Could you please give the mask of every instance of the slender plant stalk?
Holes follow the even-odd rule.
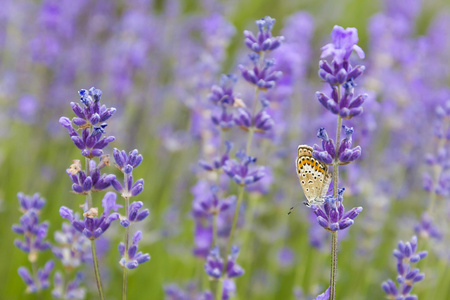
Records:
[[[217,235],[217,213],[214,213],[213,216],[213,241],[212,245],[215,246],[216,246],[218,242]]]
[[[37,252],[31,247],[30,251],[29,260],[31,263],[32,276],[34,279],[34,280],[36,283],[38,290],[36,294],[38,296],[36,296],[38,300],[42,299],[41,291],[40,287],[40,283],[37,276],[38,272],[37,263],[36,265],[37,257]],[[31,241],[30,240],[30,245],[34,245],[34,239],[31,235],[30,237]]]
[[[127,274],[128,269],[125,267],[123,267],[123,282],[122,299],[125,300],[127,299],[127,286],[128,272]],[[125,257],[127,261],[128,259],[129,239],[129,235],[131,224],[129,226],[125,228]],[[128,217],[129,213],[129,198],[125,196],[125,216]]]
[[[215,296],[215,300],[222,300],[222,292],[221,292],[223,289],[223,281],[224,280],[220,279],[215,280],[217,281],[216,291]]]
[[[101,300],[104,300],[104,296],[101,279],[99,271],[99,267],[97,255],[96,251],[95,240],[91,240],[91,249],[93,262],[94,266],[94,270],[97,286]],[[89,191],[86,196],[86,201],[88,208],[89,209],[93,207],[92,199],[92,195],[90,191]],[[86,177],[89,173],[89,165],[90,159],[86,157],[85,160],[85,167]]]
[[[225,266],[227,266],[228,262],[228,255],[226,254],[230,253],[231,250],[233,233],[234,233],[238,218],[239,214],[239,209],[241,205],[243,199],[244,191],[244,186],[240,186],[239,189],[239,193],[237,201],[235,213],[234,214],[232,226],[230,232],[229,238],[227,243],[226,252]]]
[[[331,257],[330,283],[330,300],[336,300],[336,293],[337,271],[337,263],[338,241],[338,231],[333,231],[332,234]],[[337,155],[340,145],[340,139],[342,123],[342,118],[338,115],[336,135],[336,154],[334,159],[333,178],[333,193],[335,198],[337,199],[338,195],[339,165],[339,159]],[[340,100],[341,94],[341,86],[338,86],[338,105]]]
[[[438,165],[434,165],[433,168],[433,184],[431,189],[429,193],[430,193],[430,204],[428,208],[428,212],[431,216],[433,212],[433,210],[437,196],[435,192],[437,186],[439,182],[439,179],[441,175],[442,171],[442,166]],[[441,138],[439,141],[437,148],[438,150],[443,148],[448,140],[445,138]],[[448,130],[448,121],[449,120],[445,119],[444,128],[444,132],[445,134]]]
[[[94,268],[97,285],[98,291],[99,291],[99,295],[101,300],[104,300],[104,296],[99,270],[97,255],[96,251],[95,240],[91,240],[91,247],[93,260],[94,264]]]

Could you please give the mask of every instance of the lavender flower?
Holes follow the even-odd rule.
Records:
[[[61,272],[56,272],[54,278],[54,289],[52,290],[52,294],[53,298],[58,299],[85,299],[86,291],[84,288],[80,287],[80,285],[83,279],[83,274],[80,272],[76,273],[74,280],[69,282],[66,284],[63,279]]]
[[[344,165],[349,163],[359,158],[362,150],[360,146],[352,148],[352,139],[353,129],[343,125],[342,127],[345,133],[345,138],[340,141],[339,151],[336,153],[335,145],[334,140],[329,138],[327,133],[324,128],[320,128],[317,136],[322,139],[322,148],[315,144],[313,147],[314,151],[313,153],[313,157],[327,164],[333,164],[336,154],[340,165]]]
[[[383,282],[382,287],[389,299],[394,299],[411,300],[418,299],[416,295],[411,295],[412,289],[415,283],[422,281],[426,276],[422,273],[418,273],[421,271],[416,268],[412,270],[411,265],[418,262],[427,256],[427,251],[417,252],[417,237],[413,236],[410,242],[399,241],[398,248],[393,251],[393,255],[397,258],[397,271],[398,275],[397,278],[398,286],[391,280]]]
[[[88,90],[80,90],[79,93],[81,97],[80,100],[84,106],[83,109],[79,104],[71,103],[72,109],[77,117],[73,118],[72,121],[66,117],[61,117],[59,123],[68,130],[70,136],[75,145],[81,150],[82,155],[89,158],[102,156],[103,152],[103,148],[116,139],[112,136],[102,138],[102,136],[105,132],[106,123],[103,123],[98,126],[94,126],[109,119],[115,113],[115,108],[107,108],[104,105],[100,106],[99,103],[102,92],[94,87]],[[83,131],[81,137],[73,126],[73,124]]]
[[[221,106],[221,111],[217,113],[215,112],[212,114],[211,119],[214,125],[221,128],[223,130],[227,130],[234,126],[235,124],[233,117],[233,114],[228,112],[227,108],[225,106]]]
[[[224,105],[233,106],[236,98],[233,93],[233,88],[237,80],[237,75],[229,75],[221,74],[220,85],[212,85],[211,92],[208,97],[209,100],[214,103]]]
[[[113,153],[114,158],[117,166],[121,172],[125,172],[130,169],[130,167],[134,169],[138,166],[140,165],[143,160],[143,158],[141,154],[139,154],[137,149],[130,151],[128,155],[126,154],[125,150],[120,151],[116,148],[114,148]]]
[[[132,202],[129,206],[128,212],[128,216],[120,218],[120,222],[123,227],[128,227],[131,223],[132,222],[139,222],[145,219],[150,213],[148,209],[146,209],[140,210],[143,206],[143,202],[139,201],[134,201],[136,202]]]
[[[425,158],[426,164],[434,170],[433,174],[425,173],[423,178],[425,190],[431,193],[431,202],[434,202],[434,198],[438,195],[445,196],[450,194],[450,175],[448,171],[450,168],[450,157],[448,147],[448,140],[450,137],[449,129],[447,124],[450,119],[450,101],[448,101],[443,105],[437,106],[435,111],[434,126],[434,135],[437,139],[436,147],[436,151],[434,154],[428,153]]]
[[[96,163],[93,159],[89,161],[89,174],[87,177],[85,172],[81,170],[81,165],[79,160],[74,160],[73,163],[66,171],[73,183],[72,187],[72,191],[78,194],[86,195],[90,192],[97,192],[105,189],[109,187],[116,178],[115,174],[101,174],[100,170],[109,164],[109,157],[103,154],[102,159],[98,165]]]
[[[143,190],[144,180],[140,179],[133,183],[133,178],[132,171],[141,163],[143,159],[141,155],[138,155],[138,150],[136,149],[130,152],[128,156],[124,150],[120,151],[115,148],[113,152],[114,157],[116,162],[116,165],[121,171],[124,175],[123,185],[116,179],[112,180],[111,184],[115,188],[117,192],[121,193],[122,197],[129,199],[130,197],[134,197],[140,194]]]
[[[89,239],[92,240],[99,238],[110,226],[113,221],[119,219],[119,213],[110,213],[111,210],[117,211],[121,207],[115,203],[116,199],[116,194],[111,192],[107,192],[102,202],[102,206],[104,207],[104,211],[100,217],[98,217],[98,208],[92,208],[83,214],[85,220],[78,220],[74,215],[72,210],[64,206],[60,207],[60,215],[71,223],[74,228],[80,232]]]
[[[237,115],[234,120],[237,126],[241,129],[248,132],[250,128],[253,128],[255,132],[263,133],[269,130],[273,127],[275,123],[271,116],[267,113],[267,109],[269,106],[269,102],[266,100],[262,100],[262,109],[252,118],[251,114],[248,110],[244,108],[240,108]]]
[[[213,241],[213,230],[212,225],[205,225],[199,220],[195,220],[194,231],[194,242],[195,246],[193,250],[193,254],[198,257],[205,259],[208,255],[212,245]]]
[[[199,206],[197,210],[194,206],[194,212],[200,210],[205,215],[210,215],[210,216],[219,214],[229,209],[232,204],[236,201],[236,197],[234,195],[223,199],[219,199],[217,195],[218,190],[217,187],[213,187],[211,192],[211,196],[203,199],[199,201]]]
[[[73,269],[79,267],[82,263],[86,263],[92,259],[91,257],[90,244],[89,239],[87,238],[70,224],[68,223],[62,223],[62,231],[56,231],[54,235],[54,239],[60,245],[52,247],[52,251],[57,258],[61,261],[63,266],[68,269]]]
[[[204,268],[206,273],[213,278],[217,279],[221,278],[224,270],[224,263],[222,258],[220,256],[219,249],[216,245],[211,251],[207,258]],[[244,271],[236,262],[237,256],[238,258],[239,249],[237,246],[233,246],[231,252],[225,271],[227,273],[225,274],[227,278],[239,277],[243,275]]]
[[[274,87],[276,83],[280,78],[283,72],[274,70],[275,61],[272,59],[268,59],[264,60],[262,68],[260,65],[260,56],[257,54],[250,54],[249,56],[251,61],[253,62],[253,67],[254,68],[250,69],[242,65],[239,66],[242,75],[245,80],[250,83],[256,86],[260,89],[264,91]]]
[[[28,270],[26,267],[21,267],[17,270],[19,275],[23,280],[27,286],[27,293],[34,293],[40,290],[49,288],[49,277],[52,270],[54,266],[54,262],[51,260],[49,260],[42,269],[38,269],[35,279]]]
[[[326,291],[323,293],[317,296],[315,300],[328,300],[330,296],[330,287],[328,287]]]
[[[32,196],[28,196],[23,194],[24,193],[18,193],[17,196],[19,201],[20,207],[21,212],[24,213],[28,212],[30,210],[40,211],[45,204],[45,200],[43,198],[42,199],[38,193],[36,193]]]
[[[262,51],[271,51],[279,47],[284,39],[285,38],[281,36],[277,37],[273,37],[271,32],[274,24],[276,20],[268,16],[260,20],[256,21],[259,31],[256,38],[252,32],[246,30],[244,31],[245,41],[246,46],[251,50],[259,54]]]
[[[229,154],[232,147],[232,143],[228,141],[225,141],[225,153],[215,158],[214,159],[212,163],[209,163],[204,160],[199,160],[199,164],[204,170],[209,171],[221,171],[225,163],[229,158]]]
[[[17,239],[14,242],[15,246],[21,250],[29,254],[28,258],[33,264],[37,259],[38,252],[44,251],[51,248],[50,242],[45,241],[48,231],[48,222],[39,223],[39,215],[40,211],[45,204],[45,200],[38,195],[40,194],[35,194],[32,196],[27,196],[22,193],[18,193],[17,195],[23,214],[20,219],[20,225],[12,225],[12,231],[24,237],[24,241]]]
[[[365,57],[364,51],[357,45],[358,41],[358,34],[356,28],[349,28],[345,29],[341,26],[335,25],[331,34],[331,37],[334,43],[330,43],[322,47],[322,51],[321,58],[325,58],[331,55],[338,64],[349,59],[350,56],[353,51],[355,51],[361,59]]]
[[[254,183],[258,181],[264,177],[264,167],[255,167],[251,168],[249,165],[256,162],[256,158],[247,156],[242,152],[235,155],[241,160],[239,162],[233,159],[227,160],[223,167],[223,171],[239,185],[248,185]]]
[[[363,209],[362,207],[356,207],[346,212],[345,211],[343,203],[343,193],[345,189],[343,188],[339,190],[337,199],[331,196],[327,196],[324,203],[323,207],[316,205],[310,205],[317,217],[317,221],[322,227],[331,232],[345,229],[353,225],[355,219]]]
[[[74,124],[83,128],[86,127],[107,121],[115,112],[117,110],[114,108],[108,108],[104,105],[99,104],[102,95],[102,91],[93,87],[88,90],[83,89],[78,92],[80,96],[80,100],[85,107],[81,107],[79,104],[72,102],[70,104],[73,111],[77,117],[73,117],[72,121]]]
[[[434,224],[433,219],[428,213],[423,213],[422,215],[421,222],[415,225],[414,228],[415,233],[420,237],[422,237],[426,239],[431,238],[432,238],[438,241],[442,239],[443,235],[439,229],[439,227]]]
[[[139,242],[142,238],[142,231],[137,231],[134,235],[132,240],[132,244],[126,252],[125,244],[121,242],[118,248],[121,256],[120,265],[125,268],[130,269],[135,269],[141,264],[150,260],[150,255],[146,253],[145,255],[141,252],[137,252]]]
[[[328,110],[334,114],[338,114],[341,118],[349,119],[355,116],[362,114],[363,110],[361,105],[368,96],[365,94],[354,97],[354,88],[356,84],[354,81],[363,73],[365,67],[359,65],[355,67],[351,66],[348,60],[354,49],[361,58],[364,58],[364,53],[362,49],[356,45],[358,41],[358,36],[355,28],[350,28],[344,29],[339,26],[335,26],[331,35],[334,43],[328,44],[322,48],[322,53],[321,58],[332,56],[333,60],[331,64],[324,60],[320,61],[319,68],[319,76],[325,81],[329,83],[332,89],[331,95],[329,96],[322,92],[316,92],[316,96],[321,104]],[[341,85],[344,89],[344,96],[341,95]]]

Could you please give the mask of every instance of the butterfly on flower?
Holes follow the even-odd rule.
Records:
[[[298,148],[298,156],[296,160],[296,167],[299,180],[307,200],[303,203],[309,207],[313,204],[319,204],[324,203],[332,177],[330,173],[328,173],[328,166],[319,161],[312,156],[313,150],[310,146],[304,145],[300,145]],[[293,208],[292,207],[288,214],[290,214]]]

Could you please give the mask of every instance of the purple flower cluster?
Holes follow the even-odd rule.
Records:
[[[399,241],[398,248],[393,251],[393,255],[397,260],[397,274],[398,272],[397,280],[398,286],[390,279],[382,284],[382,287],[389,299],[408,300],[416,300],[418,299],[416,295],[411,295],[412,289],[415,283],[423,280],[426,276],[416,268],[412,269],[411,264],[418,262],[427,256],[427,251],[417,252],[417,237],[413,236],[410,242]]]
[[[243,151],[237,151],[235,160],[229,157],[233,145],[224,139],[225,132],[229,133],[233,127],[238,127],[253,136],[253,133],[264,134],[272,130],[275,122],[270,114],[270,102],[265,99],[260,99],[259,94],[273,88],[283,74],[274,67],[274,60],[265,58],[266,54],[280,46],[283,37],[273,37],[271,33],[275,20],[269,17],[256,21],[260,32],[255,35],[248,31],[244,32],[246,44],[253,52],[249,55],[252,66],[248,67],[240,65],[241,75],[246,82],[250,83],[255,92],[254,107],[249,108],[233,89],[238,79],[235,75],[221,75],[220,84],[212,86],[211,91],[208,97],[210,106],[202,114],[210,116],[210,123],[204,124],[202,139],[204,152],[199,164],[203,172],[199,174],[200,180],[192,190],[194,197],[192,208],[193,215],[195,222],[195,244],[194,255],[199,256],[206,259],[205,270],[216,282],[220,280],[224,285],[223,291],[218,291],[223,299],[227,299],[234,288],[234,282],[228,279],[242,275],[243,271],[235,262],[237,252],[234,247],[231,254],[227,255],[224,263],[218,253],[218,248],[211,248],[218,246],[222,242],[220,238],[229,238],[233,229],[242,223],[240,205],[234,196],[227,196],[228,183],[230,179],[239,185],[241,189],[253,186],[265,176],[264,167],[254,166],[256,158],[250,156]],[[259,111],[256,107],[259,103],[263,105]],[[211,293],[203,294],[212,297]],[[251,146],[251,138],[247,144]]]
[[[96,163],[94,160],[90,160],[89,165],[89,176],[81,169],[81,164],[79,160],[74,160],[73,163],[66,171],[73,183],[72,187],[72,191],[78,194],[85,195],[90,192],[97,192],[105,189],[109,187],[116,178],[115,174],[101,174],[100,170],[109,164],[109,156],[105,155],[102,155],[102,159],[98,165]]]
[[[129,203],[130,198],[138,195],[143,191],[144,179],[133,180],[133,170],[141,164],[143,158],[136,148],[128,153],[114,148],[113,153],[115,165],[124,175],[122,184],[113,174],[106,175],[99,172],[105,167],[110,165],[109,155],[103,155],[103,150],[115,137],[101,138],[106,126],[104,122],[112,116],[116,110],[99,104],[102,93],[99,89],[92,88],[79,92],[83,106],[71,102],[72,109],[76,115],[71,121],[65,117],[60,118],[60,123],[68,129],[70,135],[76,146],[82,149],[82,154],[88,158],[89,176],[83,171],[79,160],[74,160],[72,165],[66,170],[73,183],[72,189],[75,193],[87,196],[82,220],[70,209],[64,206],[60,207],[60,215],[69,221],[75,230],[92,240],[98,239],[110,226],[113,221],[120,219],[120,224],[127,229],[127,239],[131,223],[143,221],[149,214],[149,210],[143,208],[143,202],[137,201]],[[139,231],[134,235],[131,248],[127,240],[119,245],[119,251],[121,255],[120,266],[129,269],[135,269],[139,264],[149,260],[150,256],[137,251],[138,243],[142,238],[142,232]],[[125,215],[118,214],[119,209],[124,208],[123,205],[116,204],[116,194],[112,192],[107,192],[102,200],[103,212],[99,217],[99,210],[87,201],[92,198],[91,193],[103,190],[111,186],[125,198]],[[64,259],[65,252],[58,249],[54,252],[59,258]],[[82,139],[73,127],[72,123],[79,127],[82,132]],[[102,156],[98,164],[91,158]],[[78,253],[69,253],[72,257]],[[96,126],[101,122],[100,126]]]
[[[218,187],[213,185],[212,188],[209,183],[205,181],[200,181],[192,188],[192,192],[194,195],[194,199],[192,205],[192,212],[195,222],[195,233],[194,237],[195,243],[194,255],[204,258],[206,258],[210,251],[213,241],[212,222],[214,222],[214,217],[217,217],[218,236],[227,236],[228,218],[228,213],[234,206],[236,199],[233,195],[226,198],[219,197],[218,193],[220,192]]]
[[[120,183],[116,178],[112,183],[115,190],[121,194],[125,201],[125,215],[120,217],[120,223],[128,232],[129,228],[133,223],[141,221],[148,217],[150,213],[148,209],[143,208],[144,205],[142,201],[135,201],[130,204],[129,203],[130,198],[138,195],[143,191],[144,185],[144,179],[139,179],[133,182],[133,170],[139,166],[144,159],[137,149],[132,150],[127,155],[126,151],[114,148],[113,153],[117,168],[123,173],[123,183]],[[120,264],[123,268],[132,269],[137,268],[140,264],[150,260],[150,255],[137,252],[138,244],[142,237],[142,232],[137,230],[132,239],[132,243],[129,248],[129,240],[120,243],[118,247],[121,257]],[[128,233],[126,235],[126,239],[128,239]]]
[[[254,157],[247,156],[242,152],[235,154],[240,161],[232,159],[226,161],[223,167],[223,171],[232,179],[238,184],[243,186],[252,184],[262,179],[265,175],[264,171],[264,167],[258,166],[253,167],[249,164],[255,163],[257,159]]]
[[[337,157],[340,165],[344,165],[349,163],[359,158],[362,150],[360,146],[352,147],[352,135],[355,130],[344,125],[342,127],[345,133],[345,138],[342,139],[338,150],[336,154],[336,147],[333,139],[329,138],[328,134],[324,128],[320,128],[318,132],[317,137],[322,138],[322,147],[315,144],[313,147],[314,150],[313,157],[326,164],[333,164],[335,158]]]
[[[50,283],[49,282],[49,277],[51,272],[54,267],[54,262],[50,259],[43,268],[37,270],[36,278],[31,274],[27,268],[23,267],[19,267],[18,272],[19,275],[23,280],[27,286],[27,293],[35,293],[40,290],[49,288]]]
[[[242,65],[239,66],[241,73],[242,77],[248,82],[260,89],[264,91],[274,87],[276,83],[282,76],[282,72],[274,69],[275,63],[274,59],[265,59],[261,66],[261,60],[260,55],[253,53],[248,56],[253,64],[253,68],[248,68]]]
[[[22,193],[17,194],[20,206],[20,209],[23,214],[20,219],[20,225],[12,225],[13,232],[23,236],[24,240],[15,239],[14,243],[16,247],[28,254],[28,259],[32,265],[35,265],[37,261],[39,253],[52,248],[49,242],[45,241],[48,231],[48,222],[44,222],[40,223],[39,216],[41,210],[45,204],[45,200],[38,195],[40,194],[35,194],[32,196],[27,196]],[[25,267],[20,267],[17,271],[27,286],[27,292],[34,293],[49,287],[49,283],[48,279],[55,263],[51,260],[45,264],[44,268],[37,270],[36,274],[32,273]]]
[[[273,127],[275,123],[273,119],[267,111],[267,109],[269,106],[269,102],[266,100],[261,100],[262,108],[253,118],[248,110],[241,108],[238,111],[238,113],[234,120],[236,125],[241,129],[245,131],[249,131],[251,127],[255,132],[259,133],[263,133],[269,131]]]
[[[115,108],[108,108],[104,105],[100,106],[100,101],[102,93],[101,91],[93,87],[88,90],[79,90],[81,105],[71,102],[72,109],[76,116],[71,120],[66,117],[61,117],[59,123],[68,130],[70,136],[75,145],[81,150],[82,155],[89,158],[102,156],[103,152],[103,149],[111,142],[115,140],[114,136],[102,137],[105,132],[106,123],[103,123],[98,126],[99,122],[104,122],[110,118],[115,112]],[[74,125],[83,131],[82,132],[81,137],[78,133],[74,126]]]
[[[259,31],[256,36],[251,32],[247,30],[244,31],[245,41],[246,46],[253,51],[257,53],[274,50],[279,47],[284,39],[285,38],[281,36],[277,37],[272,37],[272,31],[275,20],[267,15],[266,17],[256,21]]]
[[[343,188],[339,190],[337,199],[331,196],[327,196],[324,203],[323,207],[316,205],[310,205],[317,217],[317,222],[325,229],[329,231],[336,231],[345,229],[349,227],[354,224],[354,219],[362,212],[363,208],[361,207],[356,207],[346,212],[343,203],[343,193],[345,189]]]
[[[425,173],[423,178],[425,191],[442,196],[448,196],[450,193],[450,150],[448,146],[448,141],[450,138],[450,129],[448,125],[450,118],[450,101],[447,101],[444,105],[440,105],[436,107],[434,122],[434,135],[437,139],[436,144],[436,150],[435,154],[428,153],[425,160],[427,165],[434,171],[433,174]],[[432,197],[436,197],[433,194]]]
[[[214,278],[218,279],[222,277],[224,269],[224,264],[223,260],[220,255],[219,249],[216,245],[210,252],[206,260],[205,266],[204,266],[206,274]],[[239,248],[236,246],[232,246],[231,252],[225,271],[226,278],[230,278],[239,277],[243,275],[244,271],[236,262],[239,252]]]
[[[64,282],[63,275],[59,272],[55,272],[54,279],[54,288],[52,291],[52,297],[56,299],[81,299],[79,300],[85,299],[86,294],[86,290],[80,286],[82,282],[83,278],[83,274],[80,272],[76,273],[74,280],[68,282]]]
[[[111,182],[113,186],[117,192],[121,193],[122,197],[129,199],[130,197],[134,197],[138,195],[143,191],[144,181],[143,179],[139,179],[133,182],[133,178],[132,171],[141,163],[143,159],[141,155],[139,154],[137,149],[130,151],[128,156],[124,150],[120,151],[114,147],[113,153],[117,168],[124,174],[124,179],[122,184],[116,179]]]
[[[351,67],[348,60],[353,50],[356,50],[360,57],[364,58],[364,53],[360,47],[356,45],[358,41],[357,31],[353,28],[344,29],[339,26],[335,26],[332,32],[333,43],[327,45],[322,48],[322,57],[332,56],[333,60],[334,72],[326,61],[321,61],[319,75],[322,79],[329,83],[332,90],[330,97],[322,92],[317,92],[316,94],[319,101],[322,105],[340,118],[349,119],[362,113],[362,105],[367,95],[361,95],[353,98],[355,84],[354,80],[361,75],[364,70],[364,66]],[[360,146],[352,147],[352,137],[354,130],[342,124],[345,135],[344,139],[337,141],[340,148],[336,149],[335,141],[329,138],[325,128],[320,129],[317,136],[322,139],[322,147],[314,145],[313,157],[326,164],[333,164],[337,162],[340,165],[345,165],[359,158],[362,150]],[[341,87],[344,87],[344,94],[341,93]]]
[[[328,110],[341,117],[347,119],[360,115],[363,111],[362,105],[367,96],[366,94],[354,97],[354,88],[356,85],[355,81],[364,71],[365,67],[359,65],[353,68],[348,61],[351,53],[355,50],[360,58],[364,58],[364,51],[357,45],[358,39],[357,29],[353,28],[344,29],[339,26],[335,26],[331,35],[333,43],[328,44],[322,48],[322,53],[321,58],[332,56],[333,59],[331,65],[325,60],[320,61],[319,68],[319,74],[320,78],[329,84],[332,90],[331,95],[327,95],[322,92],[317,92],[316,96],[321,104]],[[341,87],[344,87],[344,94],[341,93]]]
[[[98,217],[98,208],[92,208],[87,211],[83,214],[84,220],[78,220],[74,214],[72,210],[64,206],[61,207],[59,212],[61,216],[69,221],[75,229],[91,240],[99,238],[110,226],[113,221],[119,219],[119,215],[116,211],[123,206],[116,204],[116,194],[112,192],[107,192],[102,201],[102,205],[104,209],[103,213]],[[114,210],[116,212],[109,213]]]
[[[434,224],[434,220],[433,219],[429,214],[425,212],[422,216],[420,223],[419,223],[414,226],[414,230],[416,234],[420,237],[427,239],[430,238],[434,239],[438,241],[442,239],[443,235],[439,227]]]
[[[146,262],[150,260],[150,254],[144,254],[141,252],[137,252],[139,242],[142,238],[142,231],[137,231],[134,235],[132,240],[132,244],[127,251],[124,243],[120,243],[118,248],[121,256],[120,265],[125,268],[130,269],[134,269],[138,267],[142,263]]]
[[[220,155],[215,158],[214,158],[212,163],[209,163],[204,160],[199,160],[199,164],[204,170],[209,171],[213,171],[220,172],[225,163],[225,162],[229,160],[229,154],[232,147],[232,143],[225,141],[226,150],[225,150],[224,154]]]
[[[53,254],[61,261],[64,267],[70,269],[74,269],[78,267],[82,264],[87,262],[91,260],[91,256],[90,245],[89,239],[69,223],[62,223],[62,231],[56,231],[54,234],[54,238],[58,245],[59,246],[53,246],[52,249]]]

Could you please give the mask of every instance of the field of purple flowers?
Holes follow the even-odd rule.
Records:
[[[261,300],[391,299],[395,300],[450,299],[450,21],[450,6],[446,0],[356,1],[257,1],[179,0],[79,1],[59,0],[26,1],[3,0],[0,9],[0,270],[0,299],[74,299]]]

